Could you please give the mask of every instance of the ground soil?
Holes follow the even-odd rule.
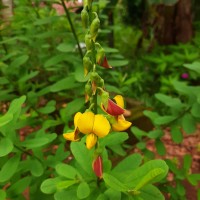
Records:
[[[184,133],[183,134],[184,138],[182,143],[178,144],[174,143],[171,138],[170,131],[170,129],[166,129],[165,132],[164,136],[162,139],[163,142],[167,151],[165,156],[159,156],[159,154],[158,154],[153,140],[149,140],[147,144],[147,148],[155,153],[157,158],[170,159],[176,158],[178,161],[180,168],[183,161],[183,156],[189,153],[192,157],[192,163],[190,171],[190,173],[200,173],[200,125],[198,125],[195,133],[188,135]],[[186,196],[187,200],[196,200],[198,199],[197,194],[197,190],[200,189],[200,183],[195,187],[191,185],[188,181],[184,180],[183,184],[186,190]],[[169,181],[173,182],[173,174],[169,173]],[[170,199],[169,195],[166,199]]]

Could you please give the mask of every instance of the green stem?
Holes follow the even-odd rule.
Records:
[[[20,147],[14,144],[14,147],[23,153],[27,155],[35,158],[36,159],[43,165],[43,163],[41,159],[27,151],[26,151]]]
[[[71,29],[77,44],[78,48],[81,58],[83,58],[83,54],[82,50],[80,46],[79,40],[76,33],[74,26],[71,19],[70,13],[64,2],[64,0],[61,0],[62,5],[65,11],[67,19],[68,19]]]

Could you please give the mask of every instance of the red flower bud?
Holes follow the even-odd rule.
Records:
[[[106,68],[112,68],[111,64],[110,66],[107,60],[106,56],[105,55],[101,63],[99,60],[98,64],[103,67]]]
[[[93,170],[97,177],[102,178],[103,172],[103,165],[101,156],[97,156],[97,157],[93,162],[92,164]]]
[[[117,116],[123,114],[125,110],[112,101],[113,100],[108,99],[108,105],[106,110],[104,106],[103,105],[104,110],[109,114],[113,116]]]

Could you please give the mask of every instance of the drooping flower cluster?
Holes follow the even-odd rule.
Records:
[[[123,131],[127,129],[131,126],[131,122],[125,120],[124,115],[123,115],[125,111],[123,97],[120,95],[115,96],[112,101],[109,97],[109,93],[105,90],[104,81],[97,72],[96,69],[97,66],[101,66],[107,69],[113,68],[109,64],[106,56],[105,51],[102,47],[96,40],[98,33],[100,25],[100,21],[98,17],[97,13],[92,11],[92,0],[84,0],[84,7],[81,13],[82,24],[86,31],[85,37],[86,51],[83,61],[84,75],[89,77],[87,82],[85,86],[85,102],[89,104],[89,108],[83,113],[79,112],[75,114],[74,119],[74,131],[67,133],[62,134],[66,140],[75,141],[80,140],[82,136],[86,135],[86,147],[90,149],[95,146],[99,138],[105,137],[107,135],[112,131]],[[100,96],[101,100],[101,107],[105,114],[97,114],[97,96]]]
[[[74,131],[68,133],[64,133],[63,135],[66,140],[74,141],[78,141],[81,137],[80,138],[80,133],[85,134],[86,136],[86,146],[89,150],[90,149],[95,145],[99,137],[100,138],[105,137],[111,131],[123,131],[130,127],[131,126],[131,122],[125,120],[123,114],[125,110],[123,109],[124,105],[122,96],[121,95],[117,95],[114,99],[115,99],[116,103],[111,100],[109,98],[106,109],[102,103],[102,107],[103,111],[107,113],[107,115],[99,114],[95,114],[91,111],[87,111],[83,113],[77,112],[74,117]]]

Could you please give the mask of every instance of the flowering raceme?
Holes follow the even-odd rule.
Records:
[[[123,131],[127,129],[131,126],[132,123],[128,121],[125,120],[124,115],[123,115],[125,111],[124,108],[124,101],[122,96],[120,95],[116,95],[114,98],[115,102],[114,102],[110,99],[108,99],[107,108],[105,108],[102,104],[102,109],[107,113],[112,116],[110,119],[112,125],[112,129],[115,131]]]
[[[89,150],[90,149],[96,144],[98,138],[105,137],[110,131],[110,125],[108,121],[104,116],[100,114],[96,114],[96,115],[92,112],[89,111],[89,112],[82,113],[78,112],[74,117],[74,124],[75,128],[73,132],[68,133],[64,133],[63,135],[66,140],[75,141],[79,140],[78,135],[79,131],[80,132],[87,135],[86,140],[86,146]]]

